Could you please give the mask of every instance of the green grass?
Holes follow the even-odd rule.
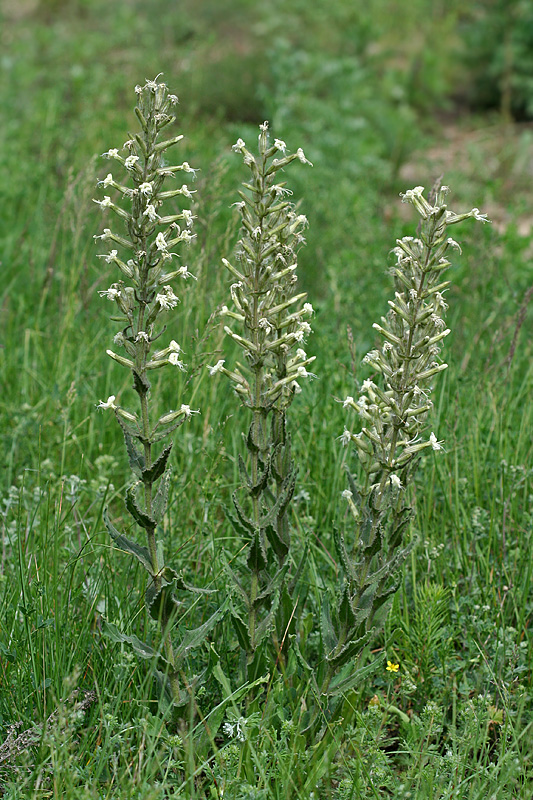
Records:
[[[115,329],[97,292],[115,279],[110,267],[94,256],[102,219],[91,199],[108,163],[93,157],[123,142],[132,120],[133,85],[160,72],[180,98],[177,132],[187,135],[179,154],[200,170],[197,180],[198,239],[188,258],[198,281],[166,324],[186,351],[190,373],[155,393],[162,408],[175,407],[176,394],[203,412],[175,435],[170,506],[165,525],[167,557],[191,583],[224,589],[221,553],[233,554],[236,544],[221,511],[239,482],[237,460],[246,419],[227,386],[208,377],[205,367],[220,357],[224,337],[211,312],[229,299],[228,281],[220,262],[234,241],[236,221],[230,208],[243,175],[230,148],[238,136],[252,140],[265,117],[292,150],[301,145],[315,166],[294,177],[292,188],[311,224],[298,271],[317,313],[308,346],[318,378],[297,397],[291,410],[294,457],[300,468],[292,523],[296,554],[311,546],[300,632],[311,655],[319,645],[315,610],[340,570],[334,556],[333,527],[344,524],[344,462],[352,458],[337,442],[345,424],[341,403],[362,377],[361,358],[375,344],[371,324],[386,312],[392,246],[416,224],[397,194],[417,182],[429,186],[440,170],[443,120],[432,111],[468,74],[454,55],[459,37],[455,10],[418,0],[408,18],[398,21],[391,2],[375,0],[358,12],[351,3],[284,4],[250,2],[186,4],[58,0],[36,4],[2,3],[0,111],[0,388],[0,754],[12,723],[38,732],[12,761],[0,761],[0,784],[6,798],[312,798],[528,799],[533,795],[532,612],[533,449],[531,312],[520,322],[531,281],[531,232],[517,226],[532,208],[526,166],[532,143],[519,131],[486,117],[456,128],[466,143],[445,165],[451,207],[487,209],[495,224],[459,228],[463,252],[451,273],[448,320],[452,331],[444,349],[449,368],[437,390],[433,426],[446,451],[426,459],[415,480],[416,511],[411,533],[417,539],[384,632],[373,643],[383,665],[344,698],[342,712],[319,741],[307,742],[302,720],[313,690],[298,681],[297,665],[265,684],[264,703],[245,709],[230,624],[225,621],[211,644],[186,663],[190,676],[208,667],[196,697],[205,721],[233,722],[247,716],[246,742],[219,731],[213,743],[198,716],[180,731],[164,713],[150,667],[101,634],[103,617],[146,640],[156,636],[142,604],[143,576],[127,557],[114,549],[101,521],[103,504],[120,520],[128,467],[121,436],[112,420],[94,409],[97,401],[130,389],[130,379],[104,355]],[[182,630],[207,618],[211,600],[191,604],[185,596]],[[75,713],[72,691],[96,693],[86,713]],[[468,127],[491,131],[491,137],[471,140]],[[401,665],[397,675],[384,670],[387,659]],[[434,43],[445,69],[432,62]]]

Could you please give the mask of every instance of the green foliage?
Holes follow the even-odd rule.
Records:
[[[531,252],[528,133],[454,115],[455,94],[471,96],[471,74],[464,71],[462,36],[485,19],[493,8],[485,3],[477,18],[458,3],[322,0],[315,3],[204,3],[12,2],[2,3],[1,157],[0,428],[0,793],[9,798],[220,798],[401,797],[517,800],[532,797],[531,534]],[[297,269],[317,311],[313,318],[317,378],[290,405],[291,459],[300,469],[286,517],[290,530],[289,568],[277,612],[290,620],[283,668],[247,681],[232,616],[216,614],[230,582],[219,552],[231,553],[230,570],[246,562],[222,508],[245,479],[238,458],[248,459],[246,411],[204,368],[226,356],[228,367],[240,346],[225,341],[214,312],[228,299],[219,256],[230,253],[238,216],[228,207],[242,178],[228,149],[238,135],[250,140],[265,117],[286,141],[302,143],[315,168],[286,170],[295,197],[302,197],[310,224]],[[388,247],[411,230],[395,194],[406,181],[429,185],[442,166],[454,191],[453,207],[483,206],[495,225],[472,228],[449,290],[448,368],[441,382],[433,420],[445,449],[412,476],[410,535],[419,541],[404,563],[391,612],[352,690],[350,663],[331,680],[338,693],[322,699],[312,679],[324,656],[322,639],[334,644],[337,601],[329,587],[342,582],[354,524],[348,506],[337,501],[346,484],[346,452],[336,444],[346,413],[332,398],[344,398],[362,383],[361,356],[373,347],[370,325],[383,311]],[[138,481],[134,501],[143,513],[144,446],[128,426],[107,425],[93,404],[116,394],[124,410],[138,408],[129,371],[101,354],[118,327],[99,312],[94,293],[111,285],[116,265],[95,261],[92,237],[99,225],[92,191],[109,170],[92,157],[138,126],[124,87],[163,70],[180,91],[181,157],[200,167],[192,207],[197,235],[187,259],[199,281],[182,284],[181,305],[167,311],[165,335],[181,342],[189,371],[152,370],[149,376],[159,415],[186,400],[203,412],[181,427],[154,487],[152,510],[169,564],[154,605],[177,610],[172,637],[194,700],[177,728],[157,657],[135,658],[128,635],[164,658],[160,633],[144,601],[151,579],[142,561],[145,533],[121,507],[130,483]],[[4,746],[13,723],[27,744],[7,759]],[[106,505],[119,537],[113,542],[101,519]],[[97,696],[84,711],[74,707],[87,691]],[[117,638],[102,636],[105,618],[116,624]],[[208,645],[186,649],[207,628]],[[154,462],[170,441],[153,442]],[[247,510],[247,490],[238,489],[237,501]],[[501,57],[500,38],[487,56]],[[318,708],[316,737],[309,724]],[[512,36],[527,37],[526,24]]]

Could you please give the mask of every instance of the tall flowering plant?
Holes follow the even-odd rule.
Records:
[[[203,640],[211,625],[205,625],[200,632],[190,630],[176,650],[170,634],[178,609],[177,591],[190,589],[177,572],[165,563],[163,543],[156,535],[167,507],[171,470],[169,464],[172,442],[158,448],[183,422],[198,412],[185,403],[160,415],[155,413],[150,380],[153,371],[165,368],[185,370],[181,346],[173,339],[166,345],[160,341],[166,333],[162,318],[180,302],[173,288],[174,282],[193,278],[178,250],[192,241],[193,213],[187,208],[167,210],[168,201],[190,199],[193,195],[187,184],[167,188],[168,183],[184,173],[194,177],[194,171],[187,162],[172,166],[167,159],[167,151],[182,139],[182,134],[164,140],[160,134],[176,120],[171,110],[178,101],[158,79],[136,87],[137,103],[135,113],[141,127],[118,149],[111,149],[103,155],[117,164],[125,175],[118,180],[110,173],[98,184],[105,190],[114,190],[117,200],[108,195],[95,201],[104,210],[110,210],[122,225],[121,233],[107,228],[96,239],[108,244],[111,249],[98,257],[118,268],[122,278],[100,294],[115,304],[118,313],[111,318],[121,326],[114,338],[114,348],[106,350],[108,356],[131,372],[138,403],[135,409],[125,409],[113,394],[98,407],[112,410],[122,430],[134,480],[126,492],[125,505],[134,522],[145,532],[145,544],[123,536],[111,522],[106,508],[103,516],[106,527],[117,547],[135,557],[147,571],[150,579],[145,596],[146,607],[151,617],[161,624],[162,642],[159,651],[109,624],[106,629],[111,638],[129,643],[140,657],[154,660],[174,703],[185,701],[178,679],[180,657]]]
[[[251,175],[239,193],[241,198],[236,204],[241,216],[241,236],[232,263],[225,258],[223,262],[234,279],[230,289],[232,307],[223,306],[222,313],[229,322],[223,329],[242,351],[243,360],[232,369],[226,368],[224,358],[210,368],[211,375],[220,372],[228,377],[250,417],[250,425],[246,439],[247,458],[239,457],[243,496],[233,495],[233,509],[226,511],[234,529],[243,542],[244,559],[227,567],[233,589],[232,616],[239,641],[251,665],[260,645],[276,627],[276,614],[285,585],[290,547],[289,506],[295,488],[296,470],[291,454],[291,441],[287,423],[287,413],[301,382],[311,375],[308,368],[315,358],[306,354],[305,341],[311,330],[308,320],[313,311],[304,294],[296,290],[297,252],[304,240],[303,232],[308,220],[297,212],[288,198],[291,193],[281,179],[283,169],[296,160],[309,164],[302,150],[288,155],[286,143],[278,139],[270,144],[267,122],[260,126],[258,154],[254,155],[240,138],[233,148],[242,158]],[[279,623],[278,638],[284,635],[283,614]]]
[[[342,532],[336,531],[336,549],[345,574],[333,615],[326,601],[322,606],[321,632],[326,654],[320,688],[322,693],[340,692],[357,682],[361,676],[353,665],[383,619],[388,600],[397,589],[401,566],[410,548],[404,535],[412,513],[406,494],[420,457],[428,451],[437,452],[443,449],[434,432],[426,433],[427,417],[433,405],[431,397],[435,380],[447,367],[440,357],[442,343],[451,331],[443,320],[447,306],[444,295],[450,282],[442,277],[450,265],[449,254],[461,247],[448,234],[449,228],[469,218],[487,221],[477,208],[461,215],[450,211],[446,203],[448,187],[437,187],[429,200],[424,197],[422,186],[408,191],[401,198],[413,205],[421,217],[419,235],[398,240],[394,252],[397,264],[391,269],[395,285],[394,299],[389,300],[389,312],[374,327],[382,339],[382,346],[365,355],[364,362],[373,372],[362,384],[357,399],[349,396],[342,402],[345,408],[356,412],[360,422],[358,433],[346,427],[341,437],[343,444],[354,445],[361,468],[359,481],[348,472],[349,488],[342,492],[349,505],[354,525],[349,544]]]

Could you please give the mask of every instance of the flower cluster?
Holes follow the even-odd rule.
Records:
[[[456,214],[448,210],[445,201],[447,187],[440,187],[431,205],[425,197],[421,186],[402,194],[403,201],[412,203],[422,217],[420,238],[406,236],[399,240],[393,251],[397,262],[392,271],[396,283],[394,299],[390,300],[388,314],[373,326],[384,340],[380,349],[371,350],[362,361],[374,370],[374,380],[368,379],[363,382],[357,401],[349,395],[343,403],[344,407],[355,409],[363,424],[359,433],[353,434],[346,428],[341,438],[344,444],[355,443],[362,466],[370,477],[379,475],[381,492],[387,484],[394,491],[404,487],[405,481],[402,476],[410,463],[424,450],[430,448],[436,451],[444,449],[433,432],[427,439],[423,435],[424,421],[432,406],[431,395],[434,378],[448,367],[440,358],[441,344],[450,332],[443,319],[447,306],[443,295],[450,282],[442,279],[443,272],[450,266],[449,253],[460,248],[457,242],[446,234],[448,227],[470,217],[484,222],[487,218],[476,209],[464,214]]]
[[[169,189],[164,188],[165,181],[182,173],[194,176],[195,170],[186,162],[176,166],[168,165],[165,151],[182,139],[182,134],[160,142],[160,132],[175,120],[171,110],[177,102],[175,95],[170,94],[165,84],[150,80],[135,89],[138,101],[135,111],[142,130],[130,137],[120,149],[113,148],[104,153],[104,157],[118,163],[126,173],[126,181],[116,179],[111,172],[99,183],[104,189],[114,189],[118,196],[116,201],[106,194],[103,199],[94,201],[104,210],[111,210],[122,222],[126,230],[125,235],[106,228],[96,239],[110,243],[112,250],[99,256],[108,264],[114,263],[122,274],[122,279],[99,293],[116,304],[119,314],[115,319],[122,323],[122,329],[114,338],[114,345],[125,349],[125,356],[108,349],[107,354],[116,361],[140,374],[169,364],[184,370],[180,346],[173,340],[169,347],[152,352],[153,341],[161,334],[155,329],[160,313],[177,307],[179,299],[170,284],[173,280],[193,277],[186,265],[175,263],[181,260],[176,248],[190,243],[194,236],[191,231],[194,215],[190,209],[174,209],[168,214],[163,209],[164,202],[174,198],[191,198],[193,193],[186,184]],[[121,408],[113,406],[119,414]],[[112,407],[102,403],[100,407]]]
[[[251,176],[239,193],[240,199],[236,204],[241,216],[241,235],[234,262],[222,260],[234,280],[230,288],[232,307],[223,306],[221,314],[232,323],[225,326],[225,332],[244,352],[244,360],[232,370],[226,368],[224,358],[209,368],[211,376],[221,372],[230,378],[241,401],[251,411],[251,423],[247,439],[248,461],[239,460],[246,499],[243,506],[234,494],[235,514],[227,509],[228,516],[238,536],[244,539],[245,547],[240,549],[246,560],[239,578],[229,569],[230,586],[234,587],[236,601],[233,617],[238,635],[251,663],[258,647],[267,637],[275,623],[275,612],[279,604],[289,563],[290,533],[288,508],[295,488],[296,468],[292,461],[290,435],[287,424],[287,411],[304,378],[312,376],[308,369],[315,357],[307,355],[303,345],[311,329],[308,319],[314,311],[305,294],[296,291],[297,252],[304,239],[303,234],[307,221],[287,198],[291,194],[278,174],[294,160],[310,164],[301,149],[288,156],[286,143],[276,138],[273,145],[269,144],[268,123],[260,125],[258,155],[253,155],[241,138],[232,149],[241,154]],[[290,622],[279,613],[278,624],[280,639]],[[242,619],[248,615],[247,630],[243,630]],[[277,664],[282,656],[278,648],[275,658]],[[242,611],[235,610],[244,601]]]
[[[156,538],[156,532],[166,513],[171,469],[169,462],[172,442],[155,455],[153,447],[196,412],[183,402],[177,410],[171,410],[153,420],[149,376],[153,370],[169,365],[179,370],[185,370],[181,346],[173,339],[167,347],[153,348],[165,330],[158,323],[160,315],[177,307],[179,300],[171,285],[172,280],[192,277],[187,266],[181,263],[176,248],[193,240],[191,229],[194,217],[190,209],[163,210],[166,201],[193,197],[187,184],[164,190],[165,183],[181,172],[195,175],[187,161],[178,166],[169,166],[166,157],[167,150],[182,139],[182,135],[160,140],[161,131],[175,120],[171,110],[177,101],[164,84],[155,80],[136,87],[137,101],[136,113],[141,129],[127,140],[122,148],[108,150],[103,156],[118,163],[126,173],[126,182],[117,181],[111,172],[100,183],[104,189],[114,189],[119,199],[114,201],[109,194],[96,201],[104,211],[111,210],[121,221],[126,233],[117,233],[107,227],[96,239],[110,243],[111,250],[99,256],[108,264],[116,264],[123,277],[99,294],[118,306],[118,315],[112,318],[122,326],[114,337],[115,349],[122,348],[125,355],[110,349],[106,352],[112,359],[131,370],[134,389],[138,396],[139,408],[133,413],[120,406],[115,395],[99,403],[98,408],[113,410],[121,426],[134,481],[126,490],[125,504],[129,514],[146,535],[146,546],[129,539],[114,527],[105,508],[102,517],[111,537],[119,548],[133,556],[148,571],[150,578],[145,594],[145,603],[149,615],[160,624],[163,655],[134,637],[125,636],[111,625],[114,640],[130,643],[142,658],[147,652],[156,655],[174,703],[180,706],[186,702],[178,677],[179,651],[175,652],[170,634],[178,606],[174,591],[186,588],[173,569],[165,565],[163,543]],[[216,618],[202,627],[202,635],[192,639],[198,643],[204,639]]]
[[[428,438],[425,429],[426,417],[432,406],[431,395],[434,378],[448,366],[440,359],[441,343],[450,332],[443,319],[447,305],[443,297],[449,282],[443,279],[443,273],[450,265],[448,254],[459,245],[446,234],[449,226],[468,218],[486,221],[476,208],[465,214],[455,214],[447,209],[445,199],[447,187],[436,187],[431,204],[424,196],[422,186],[403,194],[403,200],[413,204],[422,218],[419,237],[403,237],[394,249],[397,263],[392,269],[396,290],[387,315],[374,325],[382,340],[381,347],[368,353],[363,360],[373,371],[373,376],[362,383],[357,401],[350,395],[343,402],[344,408],[356,410],[362,423],[358,434],[346,428],[340,438],[345,445],[352,442],[356,448],[362,474],[359,482],[348,472],[349,489],[342,492],[355,523],[351,544],[347,543],[343,533],[335,532],[335,548],[343,568],[344,582],[338,595],[336,612],[327,632],[332,650],[325,656],[328,667],[322,688],[323,693],[328,690],[336,670],[351,664],[352,680],[358,674],[350,660],[354,654],[360,655],[377,627],[383,623],[388,601],[397,588],[401,566],[411,547],[404,534],[412,510],[404,502],[411,475],[419,457],[426,450],[441,451],[443,446],[432,431]],[[388,661],[388,671],[397,671],[397,664]]]
[[[242,219],[242,236],[237,249],[237,267],[224,258],[223,263],[236,280],[229,289],[234,307],[223,306],[220,314],[238,323],[238,331],[227,325],[225,331],[244,351],[248,374],[238,367],[231,371],[225,368],[222,360],[209,369],[210,373],[223,372],[231,378],[244,404],[253,409],[260,405],[266,410],[272,407],[283,409],[289,405],[294,394],[300,391],[300,381],[312,375],[307,368],[315,358],[308,356],[303,346],[311,329],[308,319],[313,313],[312,304],[304,302],[306,294],[295,292],[298,247],[304,242],[303,231],[308,223],[305,216],[297,214],[286,196],[290,194],[278,177],[278,172],[295,160],[310,164],[300,147],[296,154],[286,155],[286,144],[277,138],[271,146],[268,140],[268,124],[260,125],[259,156],[252,155],[241,138],[232,148],[242,154],[244,162],[251,172],[250,182],[245,184],[237,205]]]

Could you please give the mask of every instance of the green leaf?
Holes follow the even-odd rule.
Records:
[[[168,437],[170,434],[184,423],[187,417],[184,415],[179,417],[176,421],[169,426],[165,428],[165,430],[153,435],[150,440],[151,443],[156,443]]]
[[[119,415],[115,411],[115,416],[125,436],[127,433],[131,439],[136,439],[139,441],[143,441],[143,438],[139,431],[137,427],[129,424]],[[126,445],[127,448],[127,442]]]
[[[242,507],[237,500],[236,493],[232,494],[232,500],[237,514],[239,525],[247,532],[243,535],[245,539],[249,539],[254,533],[255,529],[255,525],[253,521],[246,515]]]
[[[241,455],[239,453],[238,459],[238,463],[241,480],[244,486],[251,489],[252,482],[247,470],[245,463]]]
[[[324,647],[326,653],[330,653],[336,648],[338,641],[331,618],[328,599],[325,597],[322,602],[321,606],[320,627],[320,632]]]
[[[147,589],[145,595],[145,602],[150,615],[156,621],[162,620],[167,621],[176,616],[179,610],[180,604],[173,592],[174,583],[161,579],[159,590],[153,582]]]
[[[268,458],[261,474],[258,479],[257,483],[254,485],[249,484],[250,496],[254,498],[259,497],[263,492],[268,483],[268,481],[270,474],[270,462]]]
[[[250,638],[248,628],[239,615],[235,608],[231,604],[230,610],[231,618],[241,649],[246,652],[250,652],[251,646]]]
[[[145,459],[143,453],[138,448],[135,443],[132,435],[124,424],[122,427],[130,467],[136,476],[140,477],[145,465]]]
[[[289,544],[285,541],[283,537],[279,535],[277,529],[272,525],[268,525],[266,528],[266,535],[270,544],[281,565],[284,563],[289,552]]]
[[[247,447],[249,451],[253,454],[258,453],[260,449],[255,439],[254,426],[253,421],[250,427],[247,438]]]
[[[267,556],[263,532],[259,529],[254,532],[248,549],[247,558],[247,566],[254,572],[258,572],[267,568]]]
[[[382,659],[377,659],[366,666],[354,669],[350,666],[347,676],[337,675],[331,682],[327,690],[326,694],[332,696],[343,694],[360,685],[368,677],[375,672]]]
[[[135,542],[126,538],[113,526],[109,519],[107,506],[105,507],[102,515],[105,526],[108,532],[120,550],[127,552],[136,557],[149,573],[153,575],[153,568],[149,552],[147,547],[139,545]]]
[[[371,629],[361,636],[348,642],[344,646],[339,653],[332,657],[326,656],[327,661],[335,668],[339,669],[353,659],[361,655],[362,651],[366,646],[374,634],[374,629]]]
[[[350,595],[350,585],[347,581],[343,587],[339,603],[337,609],[337,614],[340,630],[349,630],[356,624],[356,611],[353,606],[353,601]],[[369,611],[367,611],[365,616],[368,616]]]
[[[144,484],[150,485],[153,483],[164,473],[169,456],[173,446],[172,441],[162,452],[150,468],[143,469],[142,474],[142,480]]]
[[[186,631],[180,644],[176,651],[176,658],[182,657],[188,654],[190,650],[194,649],[203,644],[209,634],[213,629],[220,619],[224,618],[229,606],[229,598],[226,598],[222,605],[214,612],[204,624],[193,630]]]
[[[224,561],[224,566],[227,573],[231,579],[232,583],[235,588],[248,609],[250,608],[250,603],[247,591],[244,588],[236,574],[231,568],[227,561]],[[231,585],[230,587],[229,587],[231,592]]]
[[[353,562],[348,553],[345,543],[344,535],[335,526],[334,528],[333,535],[335,547],[338,556],[349,582],[354,582],[358,579],[354,568]]]
[[[169,467],[164,473],[160,482],[155,496],[152,502],[152,514],[156,523],[160,523],[164,516],[168,505],[168,496],[172,469]]]
[[[127,490],[125,502],[127,510],[139,525],[144,529],[148,531],[154,531],[156,526],[156,521],[150,516],[140,509],[137,503],[135,495],[136,484],[132,484]]]
[[[136,655],[143,659],[148,659],[153,660],[161,671],[173,670],[173,666],[159,653],[150,646],[144,643],[134,635],[127,635],[123,633],[113,624],[103,619],[102,628],[102,633],[108,638],[117,643],[126,643],[130,645],[134,651]]]
[[[260,527],[263,528],[270,524],[274,524],[278,517],[282,517],[292,497],[294,491],[296,479],[296,470],[286,478],[274,505],[262,516],[259,522]]]

